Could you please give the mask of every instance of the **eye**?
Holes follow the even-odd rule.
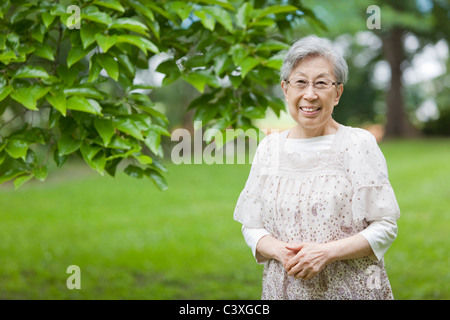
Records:
[[[297,79],[296,81],[295,79],[294,85],[299,88],[305,88],[308,84],[308,82],[306,80],[302,79]]]
[[[318,80],[316,81],[315,81],[314,85],[316,86],[314,87],[321,88],[327,88],[330,84],[330,82],[326,80]]]

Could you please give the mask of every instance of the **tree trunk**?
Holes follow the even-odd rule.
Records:
[[[391,85],[387,95],[387,122],[385,130],[385,137],[402,137],[417,136],[419,131],[410,124],[407,116],[403,98],[403,94],[402,73],[401,64],[404,60],[404,51],[402,37],[404,30],[399,27],[393,27],[387,36],[383,38],[383,53],[390,66],[391,72]]]

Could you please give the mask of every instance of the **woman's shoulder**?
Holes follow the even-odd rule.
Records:
[[[358,147],[364,145],[366,146],[371,145],[377,144],[376,140],[373,134],[370,132],[362,128],[346,126],[343,126],[344,130],[343,145],[348,146],[346,147],[351,146]]]
[[[272,165],[277,162],[277,160],[279,157],[279,153],[282,147],[282,143],[283,139],[288,133],[288,131],[273,130],[273,131],[267,133],[260,141],[257,148],[254,161],[256,161],[261,165]]]
[[[284,136],[284,139],[287,135],[289,131],[290,130],[282,130],[284,131],[277,130],[273,130],[271,131],[267,131],[267,132],[264,137],[263,137],[259,143],[259,146],[263,147],[267,147],[271,145],[271,144],[278,143]]]

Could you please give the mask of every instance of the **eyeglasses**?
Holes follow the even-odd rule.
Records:
[[[342,84],[339,82],[334,82],[328,79],[320,79],[313,81],[308,81],[304,79],[300,78],[294,78],[290,80],[285,81],[293,88],[299,90],[304,90],[308,87],[310,83],[312,83],[314,88],[320,90],[325,90],[330,88],[332,87],[330,86]]]

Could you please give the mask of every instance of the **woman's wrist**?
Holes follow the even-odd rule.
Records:
[[[326,244],[326,249],[327,263],[329,263],[340,260],[353,259],[361,258],[367,256],[374,255],[371,247],[367,240],[362,236],[358,234],[355,235],[345,238],[327,243]]]
[[[281,250],[284,249],[285,243],[275,238],[270,235],[266,235],[261,238],[258,242],[256,248],[256,253],[268,259],[274,259],[280,261],[282,261],[283,256],[282,255]]]

